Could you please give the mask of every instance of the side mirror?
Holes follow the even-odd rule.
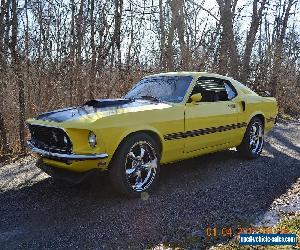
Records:
[[[194,94],[190,97],[191,99],[193,104],[194,104],[201,101],[202,97],[201,93],[196,93],[198,94]]]

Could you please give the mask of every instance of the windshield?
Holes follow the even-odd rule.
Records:
[[[148,77],[141,80],[125,95],[125,98],[145,98],[149,97],[163,101],[172,102],[178,103],[182,101],[190,84],[192,80],[192,76],[158,76],[154,77]]]

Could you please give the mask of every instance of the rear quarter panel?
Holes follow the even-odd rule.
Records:
[[[276,115],[277,117],[278,110],[277,103],[275,99],[276,98],[268,97],[262,97],[258,95],[246,95],[244,96],[245,106],[245,111],[240,114],[239,120],[244,121],[248,124],[254,116],[258,115],[262,115],[264,117],[265,133],[269,132],[269,130],[274,126]]]

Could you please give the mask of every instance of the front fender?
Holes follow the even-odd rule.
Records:
[[[129,136],[134,133],[141,132],[151,132],[156,134],[160,140],[162,147],[162,151],[163,149],[163,141],[164,143],[163,137],[159,131],[154,127],[149,125],[145,125],[143,126],[137,126],[133,128],[128,128],[124,130],[118,138],[115,138],[114,142],[111,143],[109,151],[111,156],[114,155],[114,154],[118,147],[122,142],[123,140]]]

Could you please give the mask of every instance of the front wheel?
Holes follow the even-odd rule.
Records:
[[[159,165],[159,150],[156,141],[150,136],[144,133],[140,133],[131,136],[124,141],[117,150],[112,160],[109,173],[112,184],[117,191],[128,196],[136,197],[140,196],[144,192],[149,192],[155,184],[158,178],[160,168]]]
[[[258,117],[254,117],[250,122],[246,130],[242,143],[237,147],[237,151],[243,156],[249,159],[254,159],[258,157],[261,153],[263,148],[264,140],[264,129],[263,122]]]

